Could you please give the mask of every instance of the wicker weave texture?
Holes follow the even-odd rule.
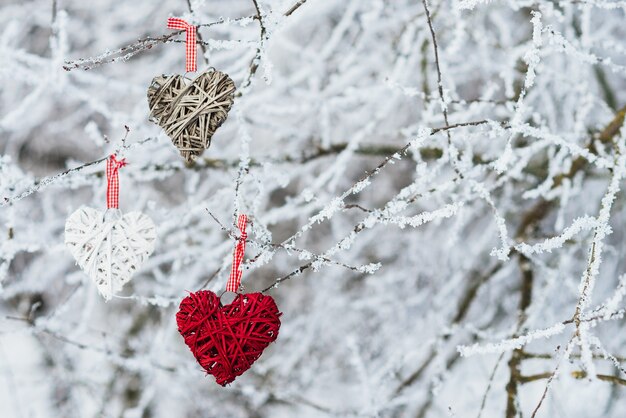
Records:
[[[147,91],[151,120],[163,128],[186,161],[191,162],[203,153],[210,145],[212,137],[217,129],[223,124],[234,101],[235,85],[231,78],[225,73],[213,69],[203,73],[189,83],[182,75],[160,76],[154,78]]]

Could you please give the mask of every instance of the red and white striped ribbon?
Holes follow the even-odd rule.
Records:
[[[107,191],[106,195],[107,203],[107,208],[118,208],[119,204],[119,174],[118,176],[119,169],[127,164],[125,159],[117,160],[114,153],[107,160],[106,170],[107,184]]]
[[[196,26],[188,23],[184,20],[179,18],[169,17],[167,23],[167,27],[171,29],[184,30],[186,31],[186,72],[194,72],[197,70],[196,57]]]
[[[246,230],[246,226],[248,219],[246,215],[240,214],[238,218],[238,228],[242,231],[235,248],[233,255],[233,261],[230,276],[227,283],[226,291],[234,292],[238,292],[240,287],[242,275],[242,271],[240,267],[244,257],[247,235]]]

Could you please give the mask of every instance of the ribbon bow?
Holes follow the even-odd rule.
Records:
[[[107,160],[106,170],[107,184],[107,192],[106,196],[107,202],[107,208],[118,208],[119,204],[119,177],[118,173],[120,168],[126,166],[127,164],[125,159],[117,160],[115,154],[112,154]]]
[[[184,20],[179,18],[169,17],[167,23],[167,27],[171,29],[184,30],[186,31],[186,72],[194,72],[197,70],[196,57],[196,26],[188,23]]]
[[[235,247],[233,255],[233,261],[230,276],[227,283],[226,291],[234,292],[238,292],[241,284],[242,272],[240,267],[244,256],[247,236],[246,229],[246,225],[248,219],[246,215],[242,214],[238,216],[238,225],[237,225],[241,232],[241,234]]]

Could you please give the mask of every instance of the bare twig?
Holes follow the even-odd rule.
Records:
[[[557,363],[556,367],[550,374],[539,401],[532,413],[531,418],[535,418],[545,399],[547,395],[549,389],[552,382],[556,376],[559,370],[562,359],[570,353],[573,344],[574,338],[571,338],[568,342],[564,351]]]
[[[527,317],[526,313],[532,302],[533,289],[534,283],[534,275],[530,261],[526,256],[519,254],[518,263],[522,278],[522,284],[520,290],[521,293],[518,310],[518,322],[515,337],[525,324]],[[506,418],[514,418],[518,415],[517,406],[517,396],[521,375],[522,351],[521,347],[514,350],[508,363],[510,374],[509,382],[506,384],[507,397]]]
[[[267,32],[263,20],[261,13],[261,10],[258,4],[257,0],[252,0],[253,3],[256,10],[256,17],[259,22],[260,30],[260,37],[258,46],[254,56],[250,63],[249,69],[248,73],[239,90],[236,95],[239,96],[250,86],[253,77],[258,69],[260,60],[261,60],[261,55],[265,46],[265,43],[267,39]]]
[[[489,281],[503,267],[503,263],[496,263],[485,272],[481,272],[474,270],[470,273],[467,286],[457,304],[456,313],[453,317],[448,328],[450,328],[462,322],[466,317],[472,305],[475,301],[480,287]],[[428,356],[416,370],[400,382],[393,391],[394,395],[398,395],[405,389],[409,387],[415,382],[419,380],[428,367],[438,356],[438,349],[435,344],[432,348]],[[445,333],[439,338],[444,341],[449,339],[449,334]]]
[[[524,350],[520,348],[513,351],[509,364],[510,378],[507,387],[507,405],[506,416],[512,418],[517,416],[517,395],[518,385],[523,383],[520,366],[525,357]],[[518,241],[524,241],[532,233],[535,226],[550,213],[556,203],[546,199],[542,199],[522,217],[522,221],[518,227],[516,237]],[[529,259],[522,254],[518,254],[518,260],[523,277],[521,289],[522,295],[520,301],[520,306],[517,330],[519,332],[526,319],[526,311],[531,303],[533,280],[532,267]],[[626,111],[624,107],[615,117],[601,132],[598,137],[601,143],[609,143],[617,133],[623,123]],[[573,163],[569,171],[556,176],[554,180],[554,187],[558,187],[566,179],[571,179],[586,166],[586,160],[578,157]],[[563,321],[563,325],[576,323],[576,335],[578,335],[580,323],[595,320],[591,318],[583,318],[580,300],[572,319]],[[548,383],[535,412],[539,409],[550,387]],[[597,152],[592,139],[586,148],[593,153]],[[593,260],[595,252],[595,238],[590,253],[590,264]],[[549,382],[555,377],[551,375]]]
[[[496,361],[496,363],[489,378],[488,383],[482,398],[481,403],[477,417],[477,418],[481,418],[483,412],[485,407],[487,398],[489,394],[498,369],[503,358],[504,358],[505,352],[502,352]]]
[[[433,46],[437,76],[438,93],[442,110],[445,126],[449,128],[448,112],[443,89],[442,75],[438,49],[437,39],[432,20],[431,14],[428,5],[427,0],[422,0],[422,2],[431,36]],[[464,177],[457,166],[457,156],[453,154],[450,158],[451,163],[459,176]],[[446,136],[447,136],[449,152],[453,152],[454,148],[452,142],[450,131],[446,129]]]
[[[84,164],[80,166],[72,168],[51,176],[41,178],[34,181],[32,186],[19,194],[9,197],[3,197],[0,203],[0,207],[7,206],[44,189],[63,178],[64,178],[71,174],[79,172],[87,168],[101,163],[107,160],[110,156],[106,156]],[[145,139],[125,146],[125,135],[123,142],[124,143],[116,152],[130,149],[155,139],[156,138],[150,137]],[[128,135],[128,129],[125,134]]]
[[[63,67],[67,72],[76,69],[90,70],[101,65],[121,61],[125,61],[142,52],[149,50],[158,45],[174,42],[184,42],[183,40],[173,39],[184,32],[183,29],[159,36],[153,37],[152,36],[144,38],[112,51],[108,51],[100,55],[95,57],[66,61]],[[249,72],[244,81],[242,88],[249,86],[252,78],[258,68],[258,62],[261,51],[261,47],[267,37],[267,33],[261,18],[260,10],[256,1],[253,2],[258,14],[251,16],[246,16],[234,19],[226,19],[222,18],[214,22],[200,24],[196,26],[197,29],[230,23],[234,23],[251,19],[258,20],[261,22],[261,40],[255,56],[251,62]],[[206,46],[210,44],[204,41],[201,34],[197,32],[198,38],[196,43],[200,45],[202,49],[206,64],[208,65],[207,53]],[[306,2],[306,0],[300,0],[286,11],[284,16],[288,17]],[[186,0],[190,12],[193,13],[190,1]]]
[[[77,69],[89,70],[104,64],[127,60],[139,53],[148,50],[161,43],[165,43],[169,42],[176,36],[184,32],[180,30],[168,34],[157,37],[148,37],[141,39],[136,42],[109,52],[106,52],[98,56],[90,58],[79,59],[71,61],[66,61],[63,67],[66,71],[70,71]]]
[[[226,170],[239,167],[241,161],[203,157],[198,159],[188,166],[179,163],[149,164],[136,169],[143,172],[155,171],[160,172],[177,172],[184,169],[188,169],[196,171],[209,170]],[[338,154],[347,148],[348,143],[338,143],[326,148],[319,148],[312,152],[302,154],[299,158],[295,158],[291,155],[286,154],[278,158],[267,157],[262,159],[250,159],[248,167],[260,167],[267,162],[274,164],[306,164],[318,159]],[[36,192],[42,191],[52,184],[65,177],[102,162],[109,157],[105,157],[65,171],[52,176],[44,177],[33,181],[33,186],[26,191],[17,195],[3,198],[3,202],[0,202],[0,207],[16,202]],[[356,154],[369,157],[386,156],[394,153],[398,149],[387,145],[371,144],[364,144],[352,152]],[[430,147],[424,147],[419,150],[421,158],[427,160],[440,158],[444,153],[440,148]],[[155,139],[151,137],[122,148],[129,149],[141,144],[149,142]],[[96,171],[88,175],[102,177],[104,171]],[[459,124],[452,127],[463,126],[471,126],[481,121],[464,124]],[[478,155],[475,159],[478,163],[484,162]],[[407,151],[405,155],[410,156],[412,151]]]
[[[445,126],[449,126],[447,107],[444,96],[442,78],[441,68],[440,64],[437,40],[436,34],[433,25],[431,16],[430,11],[428,7],[427,0],[422,0],[422,2],[427,20],[428,26],[431,34],[431,38],[433,43],[433,47],[435,59],[435,63],[437,72],[438,90],[439,96],[441,103]],[[450,135],[448,131],[446,132],[450,140]]]
[[[235,183],[234,192],[235,196],[233,201],[238,202],[239,195],[239,191],[243,180],[244,175],[249,172],[249,165],[240,165]],[[232,216],[233,225],[236,225],[238,213],[237,212],[239,208],[239,204],[235,204]]]
[[[519,384],[524,384],[544,379],[547,379],[551,377],[552,373],[550,372],[545,372],[547,373],[542,373],[528,376],[524,376],[520,375],[518,379]]]
[[[268,247],[275,249],[281,249],[287,251],[287,252],[292,251],[311,257],[315,261],[321,261],[339,266],[355,272],[362,272],[362,268],[357,266],[352,266],[312,252],[294,246],[287,248],[285,246],[278,243],[264,242],[263,243],[247,238],[245,243],[250,243],[255,245],[262,249]],[[228,234],[231,239],[236,240],[239,238],[233,229],[226,227],[212,212],[207,209],[207,211],[212,218],[218,223],[221,229]]]
[[[252,80],[258,69],[263,49],[268,38],[268,35],[261,14],[261,10],[258,4],[257,0],[252,0],[256,11],[255,19],[259,21],[260,29],[260,40],[255,54],[250,63],[248,73],[235,96],[240,97],[249,87],[252,81]],[[286,11],[283,16],[287,17],[294,13],[297,9],[303,5],[308,0],[300,0]]]
[[[359,184],[363,184],[370,181],[373,177],[380,173],[391,161],[399,159],[406,154],[413,144],[413,141],[409,141],[405,146],[399,148],[388,156],[372,170],[368,172],[363,176],[349,188],[338,198],[341,202],[356,189]],[[276,287],[282,282],[290,279],[300,274],[312,266],[313,262],[308,262],[287,275],[276,279],[272,285],[262,291],[266,292]],[[488,123],[487,119],[481,121],[477,121],[462,123],[431,129],[430,136],[440,132],[461,127],[474,126],[482,125]],[[307,224],[296,233],[282,242],[281,245],[289,246],[311,225]],[[354,228],[353,232],[358,233],[365,229],[365,224],[362,222]],[[264,253],[262,252],[250,261],[250,264],[254,262]]]
[[[596,374],[596,377],[600,380],[612,383],[621,385],[626,386],[626,379],[618,378],[620,377],[615,376],[600,374]]]
[[[370,209],[364,208],[363,206],[356,204],[348,204],[344,206],[344,209],[358,209],[364,212],[369,213],[374,212]]]
[[[139,53],[149,50],[158,45],[173,42],[180,41],[173,38],[185,32],[183,30],[179,30],[161,36],[144,38],[120,48],[107,52],[95,57],[67,61],[63,67],[67,71],[78,69],[89,70],[104,64],[127,60]],[[223,18],[213,22],[197,25],[197,28],[213,26],[228,23],[232,23],[256,17],[245,16],[240,18],[227,20]],[[203,47],[208,44],[201,39],[199,35],[197,42]]]
[[[300,7],[304,4],[305,4],[307,0],[299,0],[299,1],[289,8],[284,14],[285,16],[289,16],[293,13]]]

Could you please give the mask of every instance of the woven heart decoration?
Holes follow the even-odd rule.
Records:
[[[90,207],[82,207],[77,210],[67,219],[65,227],[65,243],[79,266],[94,280],[99,292],[105,300],[109,300],[116,293],[131,279],[133,274],[153,251],[156,239],[155,225],[147,215],[139,212],[131,212],[122,216],[115,210],[118,214],[117,219],[105,219],[105,213]]]
[[[153,79],[147,93],[150,111],[151,120],[163,128],[186,161],[191,162],[209,147],[214,133],[225,121],[234,100],[235,85],[227,74],[211,69],[189,82],[182,75],[158,76]]]
[[[238,294],[232,303],[222,306],[219,296],[210,291],[198,291],[189,295],[182,300],[176,318],[178,329],[185,342],[200,365],[210,374],[214,376],[217,383],[223,386],[232,382],[251,367],[254,362],[260,357],[266,347],[277,338],[280,326],[280,313],[274,300],[271,296],[260,293]]]

